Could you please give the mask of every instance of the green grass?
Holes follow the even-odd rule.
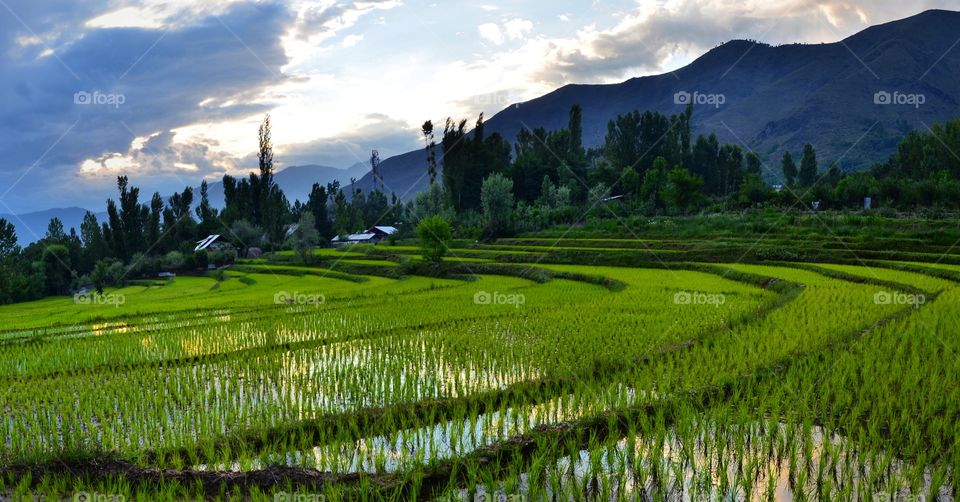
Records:
[[[775,492],[814,499],[853,499],[865,493],[935,497],[954,493],[953,472],[960,464],[956,423],[960,423],[960,300],[956,265],[921,263],[651,263],[649,268],[549,261],[595,255],[615,264],[647,243],[605,237],[563,241],[557,254],[539,255],[542,239],[526,238],[504,241],[511,249],[457,249],[447,260],[459,278],[389,275],[405,266],[399,256],[417,261],[420,250],[411,246],[352,247],[349,251],[317,250],[318,263],[304,267],[291,252],[245,261],[223,281],[193,276],[106,292],[125,298],[121,306],[75,304],[71,297],[0,307],[0,408],[5,411],[0,445],[0,495],[70,497],[77,489],[151,500],[233,496],[272,500],[274,492],[317,493],[336,499],[472,498],[492,492],[542,499],[676,498],[682,492],[693,499],[764,498]],[[123,475],[107,473],[104,460],[121,461]],[[499,264],[513,249],[529,263]],[[326,472],[320,477],[303,476],[292,468]],[[54,467],[68,462],[74,476]],[[730,234],[732,250],[745,244]],[[150,467],[172,469],[161,478]],[[676,248],[702,246],[692,239]]]

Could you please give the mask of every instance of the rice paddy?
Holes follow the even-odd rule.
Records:
[[[288,252],[241,263],[222,274],[138,283],[105,293],[124,300],[110,304],[58,298],[0,308],[0,498],[62,499],[92,494],[107,500],[197,499],[308,500],[955,500],[960,425],[960,266],[919,259],[893,260],[851,242],[858,259],[814,263],[785,260],[738,260],[744,248],[734,239],[710,248],[711,260],[694,260],[706,242],[541,238],[456,246],[443,279],[421,275],[415,246],[389,246],[320,251],[305,265]]]

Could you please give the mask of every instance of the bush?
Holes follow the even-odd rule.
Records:
[[[171,251],[164,256],[160,261],[160,267],[166,271],[173,271],[182,269],[184,265],[184,259],[183,254],[177,251]]]
[[[420,239],[425,260],[437,263],[441,262],[448,249],[450,241],[452,240],[452,231],[448,222],[439,216],[432,216],[422,220],[417,227],[417,234]]]
[[[209,258],[208,254],[206,250],[194,251],[194,261],[197,269],[207,269],[209,262]]]
[[[218,267],[235,263],[236,255],[236,250],[214,250],[208,252],[208,264],[211,263]]]
[[[123,263],[117,260],[112,260],[106,270],[106,283],[118,287],[123,287],[128,276],[128,269]]]

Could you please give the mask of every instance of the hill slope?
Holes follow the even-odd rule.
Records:
[[[719,106],[695,105],[693,125],[696,133],[716,133],[721,141],[744,145],[759,152],[772,170],[779,171],[779,158],[785,148],[797,154],[808,141],[817,148],[821,169],[836,160],[846,171],[862,169],[886,158],[906,132],[914,129],[925,131],[928,125],[960,116],[960,48],[953,47],[960,32],[960,12],[932,10],[898,21],[868,28],[840,42],[815,45],[794,44],[775,47],[747,41],[731,41],[710,51],[682,69],[667,74],[635,78],[612,85],[568,85],[536,99],[508,107],[486,121],[487,133],[499,132],[511,141],[523,127],[564,128],[571,105],[583,106],[584,143],[588,146],[602,145],[607,122],[619,114],[635,110],[654,110],[669,114],[683,111],[673,98],[677,92],[724,95],[725,103]],[[407,198],[426,185],[424,154],[418,150],[384,160],[382,170],[387,188]],[[924,95],[924,105],[875,105],[874,94],[880,92]],[[369,190],[372,181],[368,174],[360,184]]]

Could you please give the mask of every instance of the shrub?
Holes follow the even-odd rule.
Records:
[[[184,265],[184,259],[183,254],[177,251],[171,251],[164,256],[160,261],[161,268],[169,271],[182,269]]]
[[[449,244],[452,239],[452,231],[448,222],[441,217],[435,215],[422,220],[417,227],[417,234],[420,239],[425,260],[433,262],[439,263],[448,250]]]

